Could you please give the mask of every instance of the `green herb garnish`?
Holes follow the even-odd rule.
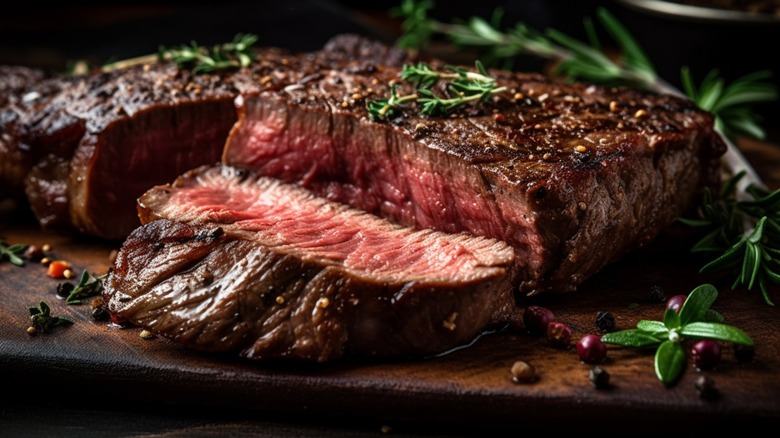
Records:
[[[159,60],[172,60],[181,68],[190,68],[195,73],[206,73],[226,69],[236,69],[250,65],[255,58],[255,53],[252,47],[257,41],[258,37],[252,34],[237,34],[231,42],[208,47],[200,46],[194,41],[189,45],[182,45],[177,48],[160,47],[158,55]]]
[[[711,226],[712,230],[694,250],[698,252],[713,251],[722,255],[703,268],[704,272],[722,268],[741,267],[735,286],[759,287],[766,302],[771,304],[766,289],[767,281],[778,282],[780,269],[774,258],[779,258],[780,241],[777,236],[780,219],[780,203],[774,201],[780,194],[767,192],[764,183],[733,142],[738,134],[761,138],[765,135],[759,124],[760,116],[752,111],[751,104],[777,100],[777,87],[764,81],[772,75],[764,71],[747,75],[728,84],[714,70],[706,76],[698,88],[694,85],[689,69],[682,66],[681,74],[684,93],[702,109],[711,112],[716,118],[715,129],[722,134],[728,148],[721,161],[733,177],[740,175],[735,182],[724,185],[735,190],[734,199],[747,202],[738,205],[732,199],[716,206],[710,194],[706,194],[702,210],[703,218],[689,222],[701,226]],[[672,87],[656,73],[652,64],[636,40],[618,20],[604,8],[597,9],[598,21],[623,53],[619,59],[609,56],[603,49],[592,20],[586,17],[584,25],[590,42],[584,43],[553,29],[541,32],[520,23],[505,31],[500,29],[501,11],[496,9],[491,20],[475,17],[463,22],[445,23],[429,17],[427,12],[435,6],[433,1],[404,0],[402,4],[390,12],[404,18],[402,29],[405,33],[396,41],[399,46],[419,49],[436,36],[445,36],[457,46],[476,48],[486,52],[486,59],[511,61],[516,55],[532,55],[557,62],[556,73],[570,79],[578,79],[607,84],[626,84],[650,91],[685,96],[682,92]],[[762,228],[757,227],[765,216]]]
[[[741,77],[727,85],[722,78],[718,77],[718,70],[711,71],[702,81],[698,90],[695,86],[688,68],[683,66],[681,74],[683,87],[686,94],[702,109],[713,113],[716,117],[716,128],[732,138],[738,135],[745,135],[756,138],[765,139],[764,129],[759,125],[760,117],[750,109],[750,105],[757,103],[777,100],[778,92],[775,86],[763,81],[771,77],[771,71],[761,71]]]
[[[369,101],[366,105],[370,116],[373,120],[384,120],[393,115],[396,109],[407,105],[412,102],[419,102],[421,115],[438,116],[444,115],[465,104],[478,101],[485,101],[489,96],[505,91],[506,87],[497,86],[495,78],[490,77],[486,69],[480,61],[475,61],[476,73],[460,67],[447,66],[445,71],[435,71],[428,64],[422,63],[415,65],[404,65],[401,74],[401,79],[411,83],[417,88],[416,92],[408,95],[401,96],[397,95],[397,85],[392,85],[390,98]],[[449,95],[445,97],[438,96],[430,89],[441,80],[451,80],[446,87]]]
[[[683,344],[685,340],[700,339],[709,339],[750,346],[754,345],[752,339],[740,329],[722,323],[724,317],[710,308],[719,294],[713,285],[705,284],[697,287],[691,292],[678,313],[671,309],[666,309],[662,321],[643,320],[638,322],[636,329],[607,333],[601,336],[601,342],[635,348],[656,348],[654,364],[657,377],[667,386],[675,383],[684,370],[687,362],[687,356]]]
[[[68,295],[65,302],[72,305],[81,304],[81,299],[97,295],[103,290],[103,282],[98,278],[94,276],[86,270],[82,274],[79,282]]]
[[[748,187],[745,193],[751,198],[739,201],[736,196],[736,186],[746,173],[741,172],[728,179],[723,186],[719,197],[715,199],[709,189],[705,189],[698,212],[699,218],[681,218],[679,222],[692,227],[706,228],[710,231],[695,244],[691,251],[695,253],[716,254],[716,258],[701,268],[700,273],[724,271],[736,274],[732,289],[743,286],[750,290],[757,286],[765,302],[769,305],[773,306],[767,287],[768,283],[780,284],[780,190],[771,192],[752,186]]]
[[[52,316],[50,308],[44,301],[40,301],[37,307],[30,307],[29,311],[31,322],[31,327],[27,330],[32,334],[42,330],[45,333],[50,333],[56,326],[67,326],[73,324],[73,321],[67,318]]]
[[[490,21],[474,16],[465,21],[446,23],[430,18],[427,13],[436,5],[433,1],[404,0],[401,5],[391,10],[391,14],[404,18],[402,26],[403,35],[395,42],[401,48],[420,49],[436,36],[444,36],[457,46],[476,48],[483,52],[483,58],[490,64],[503,60],[506,66],[517,55],[529,55],[556,61],[555,73],[572,80],[576,79],[611,85],[622,84],[656,92],[682,95],[681,91],[674,88],[658,76],[652,63],[633,35],[604,7],[596,11],[598,21],[623,55],[616,59],[604,50],[593,21],[587,16],[583,21],[589,41],[585,43],[555,29],[548,29],[544,32],[533,29],[523,23],[518,23],[512,28],[501,30],[501,9],[496,9]],[[758,124],[759,117],[750,108],[751,104],[776,100],[778,96],[776,88],[771,84],[763,81],[771,75],[767,72],[759,72],[745,76],[728,85],[713,71],[705,77],[698,91],[694,87],[687,67],[682,67],[682,80],[686,93],[703,109],[711,112],[716,116],[718,129],[728,135],[745,134],[763,139],[763,132]]]
[[[0,261],[7,260],[11,263],[17,266],[24,266],[25,262],[24,263],[23,255],[29,245],[21,244],[10,245],[5,241],[0,239]]]

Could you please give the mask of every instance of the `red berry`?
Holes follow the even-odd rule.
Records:
[[[547,338],[552,346],[560,348],[565,348],[569,346],[571,342],[571,337],[572,333],[570,328],[566,324],[559,322],[553,322],[547,325]]]
[[[540,335],[545,335],[547,332],[547,326],[556,319],[552,311],[544,307],[538,306],[530,306],[525,309],[523,321],[526,328],[531,334]]]
[[[666,308],[671,309],[678,313],[687,298],[687,295],[675,295],[667,300]]]
[[[580,340],[577,344],[577,353],[579,357],[583,362],[591,364],[596,364],[605,360],[607,355],[607,347],[601,340],[600,336],[591,334],[589,334],[580,339]]]
[[[717,365],[721,358],[721,346],[716,340],[705,339],[697,342],[692,346],[691,351],[696,368],[702,370],[711,370]]]

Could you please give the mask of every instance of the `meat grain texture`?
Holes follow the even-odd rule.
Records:
[[[554,82],[537,74],[490,71],[508,91],[443,117],[421,116],[414,106],[399,109],[389,120],[371,120],[365,107],[370,100],[388,97],[404,63],[413,61],[403,52],[348,35],[309,55],[266,49],[257,65],[224,75],[197,75],[163,64],[90,77],[51,81],[27,102],[10,102],[15,111],[3,113],[3,129],[17,145],[34,145],[13,156],[31,202],[43,225],[65,223],[102,238],[122,238],[141,221],[125,242],[106,282],[105,298],[113,315],[198,350],[237,353],[246,358],[326,361],[348,356],[390,357],[435,354],[469,342],[485,330],[506,325],[523,294],[572,291],[606,265],[658,237],[687,209],[700,188],[719,184],[719,161],[726,148],[713,129],[713,117],[684,99],[626,89]],[[128,200],[140,197],[136,217],[127,213]],[[40,105],[41,115],[30,123],[33,105]],[[408,84],[400,84],[400,95],[414,91]],[[99,100],[82,99],[98,90]],[[433,92],[446,94],[441,83]]]
[[[149,190],[140,200],[141,219],[147,224],[135,230],[124,244],[105,283],[105,294],[111,313],[197,350],[237,353],[249,359],[287,359],[325,361],[348,356],[381,357],[419,356],[438,353],[473,340],[483,329],[500,327],[512,309],[512,274],[514,251],[505,243],[491,239],[403,227],[358,210],[314,196],[305,189],[221,166],[190,171],[173,184]]]
[[[487,103],[464,107],[445,117],[420,116],[417,107],[403,108],[385,122],[370,119],[365,103],[390,96],[389,84],[399,82],[400,68],[389,66],[373,66],[364,70],[324,70],[284,89],[245,93],[238,98],[239,120],[232,130],[222,157],[225,164],[299,184],[327,198],[412,226],[450,232],[464,232],[505,241],[516,249],[521,293],[531,295],[546,291],[569,292],[609,263],[655,239],[681,215],[704,186],[717,187],[720,176],[719,160],[726,148],[713,127],[713,117],[686,100],[672,96],[643,93],[625,88],[609,88],[581,83],[565,84],[532,74],[492,71],[499,85],[509,89]],[[414,92],[408,84],[401,84],[399,96]],[[447,95],[441,83],[436,93]]]
[[[228,134],[237,117],[233,101],[240,93],[282,88],[303,78],[305,69],[351,68],[366,62],[396,64],[412,59],[402,51],[351,35],[336,36],[322,51],[296,54],[277,48],[258,48],[256,62],[249,68],[205,74],[195,74],[170,62],[156,62],[110,71],[73,76],[44,77],[43,73],[22,67],[0,67],[6,77],[0,79],[0,195],[26,200],[44,230],[74,232],[109,240],[122,240],[139,224],[135,207],[135,200],[152,186],[169,182],[186,171],[201,165],[218,163]]]

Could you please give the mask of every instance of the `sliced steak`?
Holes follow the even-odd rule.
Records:
[[[219,161],[226,137],[237,116],[232,101],[241,92],[271,89],[279,90],[291,84],[315,78],[319,71],[326,68],[363,69],[365,63],[399,63],[413,59],[403,52],[354,35],[335,36],[321,52],[297,54],[274,48],[258,49],[259,62],[239,71],[194,75],[169,63],[155,63],[84,76],[54,78],[24,89],[24,95],[15,96],[9,104],[0,103],[0,183],[10,194],[19,195],[23,188],[40,223],[46,229],[74,228],[83,233],[109,239],[122,239],[138,224],[134,202],[147,188],[170,181],[185,171],[204,164],[213,164]],[[68,165],[67,180],[62,180],[61,163]]]
[[[390,96],[388,84],[399,82],[399,68],[381,66],[363,71],[331,70],[292,90],[245,93],[238,100],[239,120],[229,136],[222,163],[299,184],[329,199],[342,202],[410,226],[453,232],[464,232],[504,240],[516,249],[522,292],[531,294],[547,290],[571,291],[605,265],[660,235],[690,204],[695,193],[705,185],[716,185],[719,178],[719,159],[726,149],[713,128],[713,117],[690,102],[670,96],[646,94],[627,89],[553,82],[538,75],[497,71],[491,72],[508,91],[485,103],[464,108],[446,117],[421,117],[415,108],[402,109],[390,121],[372,121],[367,114],[366,101]],[[399,96],[414,92],[408,84],[401,84]]]
[[[105,297],[111,313],[191,348],[216,352],[236,352],[249,359],[293,359],[325,361],[348,355],[385,357],[439,353],[472,340],[513,307],[510,276],[515,253],[503,241],[403,227],[358,210],[317,197],[304,189],[220,166],[192,170],[171,185],[155,187],[141,197],[139,211],[144,224],[127,238],[105,283]]]
[[[27,89],[42,81],[46,78],[46,72],[22,66],[0,66],[0,108],[4,108],[0,113],[0,198],[8,196],[18,198],[23,196],[22,182],[30,166],[24,162],[24,151],[17,146],[9,130],[18,120],[20,115],[17,109],[17,102],[25,98]]]

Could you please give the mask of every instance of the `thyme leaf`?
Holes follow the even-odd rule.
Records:
[[[379,99],[368,101],[366,105],[370,118],[376,121],[385,120],[395,114],[395,110],[415,102],[419,104],[419,112],[424,115],[431,116],[442,116],[465,104],[480,101],[486,101],[489,96],[506,91],[506,87],[498,86],[495,79],[490,76],[480,60],[475,61],[476,72],[470,71],[461,67],[447,66],[445,71],[435,71],[427,63],[419,63],[415,65],[404,65],[400,75],[402,80],[408,81],[415,86],[417,92],[400,97],[397,92],[397,85],[391,86],[391,96],[386,99]],[[441,80],[450,80],[447,85],[448,96],[439,96],[430,89]]]
[[[160,46],[157,58],[161,60],[173,60],[179,68],[190,68],[195,73],[209,73],[219,70],[245,68],[255,60],[255,53],[252,47],[258,40],[257,35],[238,33],[231,42],[205,47],[199,45],[194,41],[187,45],[182,45],[178,47],[170,47]]]
[[[51,316],[51,309],[44,301],[40,301],[36,307],[30,307],[28,310],[30,315],[31,325],[33,332],[42,331],[45,333],[50,333],[55,327],[62,326],[68,326],[74,323],[69,318]]]
[[[711,339],[743,345],[752,346],[754,341],[740,329],[722,323],[722,316],[710,308],[717,298],[718,293],[714,286],[706,283],[697,287],[690,293],[680,309],[679,314],[671,309],[666,308],[662,321],[641,320],[636,324],[638,328],[607,333],[601,336],[601,342],[634,348],[657,347],[654,360],[655,371],[658,378],[666,385],[672,385],[684,370],[687,359],[682,343],[687,339]]]
[[[23,256],[24,252],[25,252],[29,245],[21,244],[9,245],[5,240],[0,240],[0,261],[7,260],[12,264],[19,266],[24,266],[25,262]]]
[[[81,304],[81,299],[97,295],[103,290],[103,284],[102,280],[94,276],[89,271],[85,270],[80,278],[79,283],[75,286],[66,299],[66,303],[72,305]]]

